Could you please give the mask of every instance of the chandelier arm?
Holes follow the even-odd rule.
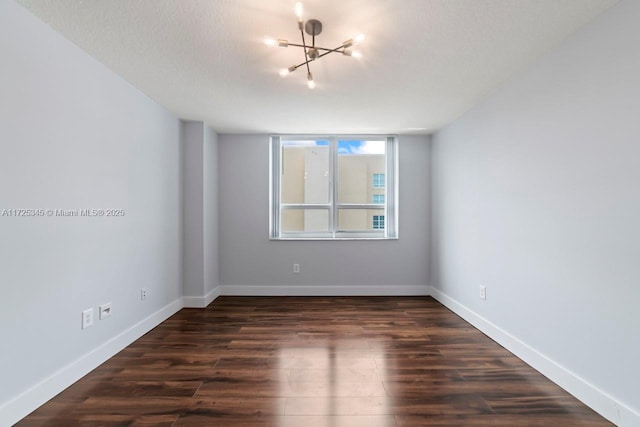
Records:
[[[333,52],[342,53],[344,52],[339,49],[342,49],[342,45],[338,47],[333,49],[329,49],[317,48],[315,49],[321,49],[326,50],[328,51],[320,55],[315,59],[318,59],[329,54]],[[302,66],[307,65],[308,68],[308,65],[312,60],[307,59],[307,60],[299,64],[294,66],[294,70],[297,69]],[[291,43],[288,45],[302,47],[304,46],[292,44]]]
[[[318,59],[331,53],[335,52],[339,53],[343,53],[345,51],[343,50],[342,51],[339,49],[343,49],[343,46],[342,45],[332,49],[324,49],[322,50],[327,50],[327,52],[325,52],[318,56],[317,60]],[[319,49],[321,48],[316,48]]]
[[[328,51],[320,55],[315,59],[318,59],[329,54],[333,52],[339,53],[343,53],[344,52],[339,49],[342,49],[342,46],[332,49],[323,49]],[[296,69],[304,65],[308,65],[312,60],[307,59],[306,61],[299,64],[295,66],[295,70]],[[315,48],[318,49],[322,49],[320,48]],[[289,44],[292,45],[294,44]]]
[[[337,50],[343,48],[342,44],[341,46],[338,47],[333,49],[326,48],[320,47],[316,47],[316,49],[321,50],[333,52],[340,52]]]
[[[307,60],[307,61],[301,63],[295,66],[294,65],[294,70],[302,66],[307,65],[311,62],[311,60]]]
[[[302,65],[306,65],[307,71],[309,75],[310,73],[309,60],[307,52],[307,46],[305,40],[304,31],[302,26],[300,26],[300,30],[302,38],[304,54],[305,54],[305,61]]]
[[[316,46],[315,45],[315,49],[326,51],[337,51],[337,49],[339,49],[343,47],[342,45],[338,47],[339,48],[332,49]],[[305,48],[306,46],[300,44],[292,43],[288,43],[288,46],[300,47]]]

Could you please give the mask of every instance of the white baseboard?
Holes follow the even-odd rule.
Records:
[[[640,414],[595,386],[549,358],[470,309],[464,305],[435,288],[430,287],[430,295],[434,298],[521,359],[591,408],[610,421],[621,427],[640,427]]]
[[[205,307],[206,307],[210,304],[217,298],[221,295],[221,291],[219,286],[217,286],[205,296]]]
[[[425,285],[364,285],[360,286],[346,285],[282,285],[278,286],[268,285],[261,286],[257,285],[222,285],[220,294],[231,296],[424,296],[429,295],[430,287]]]
[[[206,295],[202,297],[201,296],[195,297],[191,296],[187,296],[183,297],[183,304],[185,308],[205,308],[214,301],[217,297],[221,295],[221,287],[217,286],[211,291]]]
[[[0,425],[5,426],[13,425],[101,364],[184,307],[183,302],[180,298],[162,308],[121,333],[53,374],[16,397],[0,406]]]

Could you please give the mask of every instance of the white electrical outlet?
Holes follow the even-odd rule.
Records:
[[[293,264],[293,272],[296,273],[300,273],[300,264]]]
[[[484,286],[480,286],[479,289],[479,295],[481,299],[486,300],[486,287]]]
[[[147,288],[143,288],[142,287],[140,295],[142,301],[146,299],[148,295],[148,291]]]
[[[85,329],[92,326],[94,322],[94,315],[93,308],[89,308],[91,309],[84,310],[82,313],[82,329]]]
[[[102,320],[106,318],[111,316],[111,302],[109,302],[99,306],[99,319]]]

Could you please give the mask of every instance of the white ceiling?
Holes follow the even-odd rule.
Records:
[[[17,0],[36,15],[162,105],[185,120],[203,120],[220,133],[429,133],[456,119],[498,85],[612,5],[618,0],[303,0],[305,18],[318,18],[325,26],[316,41],[319,46],[334,47],[362,32],[368,36],[360,49],[365,57],[360,60],[333,53],[311,64],[317,88],[309,91],[304,70],[300,69],[285,78],[278,77],[278,70],[303,61],[301,48],[268,48],[261,43],[266,35],[299,43],[300,35],[294,13],[294,0]]]

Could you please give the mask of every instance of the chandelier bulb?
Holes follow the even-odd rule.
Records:
[[[301,2],[297,2],[295,5],[295,13],[298,19],[298,22],[302,22],[303,7]]]
[[[310,89],[314,89],[316,85],[315,84],[312,74],[309,72],[307,76],[308,81],[307,82],[308,88]]]
[[[352,39],[350,39],[344,42],[343,43],[342,47],[346,49],[347,48],[351,47],[354,43],[354,40]]]
[[[269,47],[273,47],[277,45],[277,41],[275,39],[271,38],[265,38],[263,41],[265,45]]]
[[[363,42],[365,38],[365,36],[364,34],[360,34],[354,38],[354,44],[359,44]]]
[[[359,51],[353,51],[351,54],[352,57],[357,59],[361,59],[362,57],[362,53]]]
[[[278,39],[277,42],[277,46],[280,47],[288,47],[288,40],[284,39]]]
[[[284,68],[279,71],[279,75],[282,77],[286,77],[289,74],[297,69],[297,67],[298,66],[294,65],[287,68]]]

